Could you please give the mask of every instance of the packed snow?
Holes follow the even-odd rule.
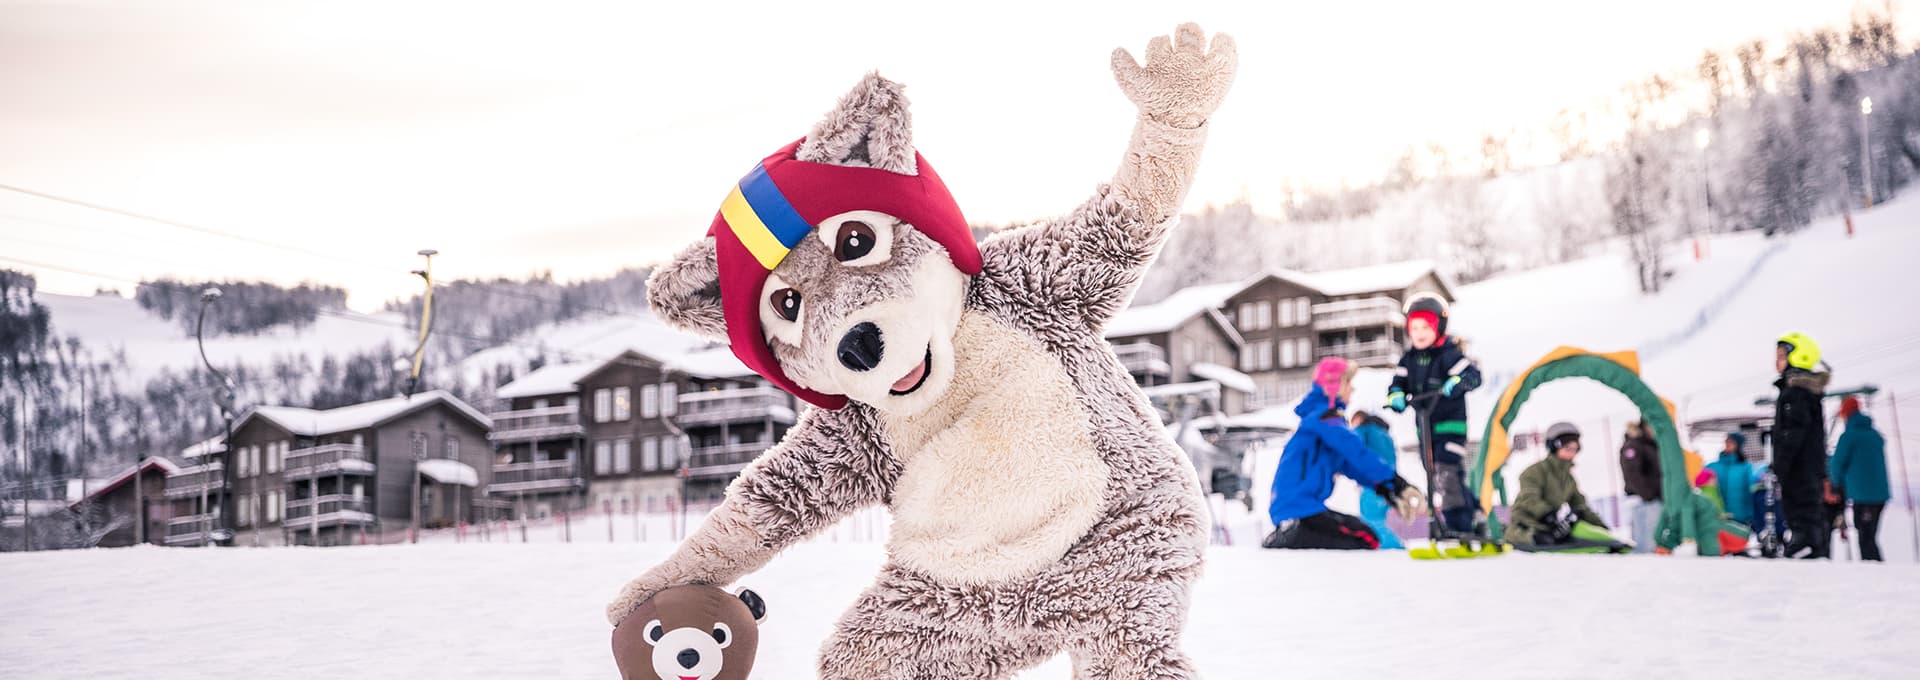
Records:
[[[491,426],[489,418],[444,390],[433,390],[408,397],[404,396],[361,403],[333,409],[320,410],[294,407],[274,406],[256,406],[236,422],[236,427],[250,417],[263,417],[299,436],[317,436],[367,428],[436,403],[444,402],[481,424]]]

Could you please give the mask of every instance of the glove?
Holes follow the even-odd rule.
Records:
[[[1412,485],[1400,475],[1394,477],[1373,487],[1374,491],[1391,504],[1395,511],[1405,519],[1426,513],[1426,507],[1424,495],[1421,489]]]
[[[1562,543],[1569,542],[1572,537],[1572,528],[1570,524],[1555,520],[1548,526],[1544,532],[1551,540],[1550,543]]]
[[[1402,413],[1407,409],[1408,403],[1406,393],[1399,391],[1390,392],[1389,399],[1389,408],[1397,413]]]
[[[1461,383],[1461,378],[1458,376],[1452,376],[1446,381],[1442,385],[1440,392],[1443,397],[1452,398]]]

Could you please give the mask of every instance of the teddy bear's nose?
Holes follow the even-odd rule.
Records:
[[[691,669],[699,663],[700,657],[698,651],[691,649],[685,649],[678,653],[676,658],[679,664],[684,668]]]
[[[880,330],[874,323],[862,322],[851,329],[839,342],[837,354],[839,361],[848,368],[857,372],[869,371],[880,363],[884,349]]]

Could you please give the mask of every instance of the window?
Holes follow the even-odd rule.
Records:
[[[457,461],[460,457],[460,440],[455,436],[447,436],[444,441],[443,448],[443,453],[445,458]]]
[[[647,437],[642,442],[642,470],[653,471],[661,469],[660,442],[659,438],[653,437]]]
[[[1273,345],[1272,341],[1261,341],[1254,343],[1255,351],[1255,360],[1256,370],[1269,370],[1273,368]]]
[[[357,501],[365,498],[365,487],[364,482],[355,482],[352,487],[351,497]]]
[[[1296,355],[1300,357],[1303,364],[1310,364],[1314,362],[1313,348],[1312,339],[1305,337],[1293,339],[1293,341],[1297,346]]]
[[[252,514],[254,499],[253,495],[247,494],[240,497],[237,510],[236,523],[238,527],[247,527],[252,525]]]
[[[631,472],[632,466],[631,445],[632,441],[629,437],[613,441],[613,472],[617,474],[625,474]]]
[[[1278,318],[1280,327],[1291,327],[1295,325],[1295,309],[1291,300],[1279,302]]]
[[[641,412],[643,418],[654,418],[659,416],[659,386],[650,384],[642,386],[641,395]]]
[[[1255,311],[1258,328],[1264,329],[1272,327],[1272,306],[1263,301],[1255,304]]]
[[[1242,330],[1257,330],[1253,308],[1253,303],[1240,303],[1237,316]]]
[[[661,400],[660,409],[660,414],[664,416],[674,416],[677,412],[677,385],[670,383],[660,384],[659,391]]]
[[[247,478],[249,475],[249,470],[247,466],[248,455],[248,451],[247,447],[242,447],[234,450],[234,457],[235,475],[239,478]]]
[[[612,472],[612,442],[608,440],[595,441],[594,458],[594,471],[596,475],[606,475]]]
[[[603,388],[594,391],[593,419],[595,423],[609,422],[612,417],[613,405],[612,390]]]
[[[264,517],[264,523],[272,523],[279,522],[281,517],[281,505],[284,492],[280,491],[273,491],[267,493],[265,500]]]
[[[1296,344],[1290,339],[1285,339],[1280,341],[1280,366],[1284,368],[1290,368],[1298,365],[1296,354]],[[1291,308],[1289,306],[1282,306],[1283,311]]]
[[[410,453],[415,460],[425,460],[427,452],[427,434],[419,432],[410,432]]]
[[[1294,299],[1294,302],[1297,306],[1295,317],[1299,325],[1307,325],[1311,323],[1311,301],[1305,297]]]
[[[544,398],[539,398],[532,401],[530,409],[543,409],[548,408],[549,404],[548,400]]]
[[[632,396],[630,387],[622,386],[613,389],[613,420],[618,421],[628,421],[632,415]]]

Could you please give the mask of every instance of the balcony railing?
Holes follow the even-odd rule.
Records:
[[[1146,342],[1134,342],[1124,344],[1114,345],[1113,350],[1125,369],[1131,374],[1168,375],[1170,371],[1165,348]]]
[[[164,544],[172,546],[185,545],[199,545],[208,543],[210,538],[214,541],[225,540],[231,537],[231,531],[225,527],[220,517],[216,514],[198,514],[175,517],[169,520],[163,540]]]
[[[494,466],[492,483],[487,487],[490,493],[506,493],[568,489],[582,486],[583,482],[573,460],[555,460],[500,464]]]
[[[1321,344],[1316,351],[1317,359],[1336,356],[1347,359],[1365,367],[1383,368],[1392,366],[1396,364],[1403,350],[1401,345],[1388,338],[1351,343]]]
[[[312,526],[312,519],[317,516],[319,527],[345,524],[357,525],[372,524],[374,519],[369,501],[363,497],[358,498],[346,495],[324,495],[313,498],[293,499],[286,501],[283,525],[292,530]]]
[[[693,475],[705,475],[728,474],[736,472],[774,444],[772,442],[756,441],[692,448],[688,462],[689,472]]]
[[[201,496],[203,492],[209,495],[217,495],[225,492],[226,486],[224,466],[220,461],[182,469],[165,480],[164,494],[167,499],[175,499]]]
[[[371,475],[374,470],[374,464],[368,460],[364,446],[353,444],[326,444],[318,446],[294,450],[286,454],[284,477],[287,481],[301,480],[317,476],[337,473]]]
[[[795,415],[783,393],[771,387],[748,388],[688,393],[679,397],[679,412],[675,419],[681,426],[693,426],[735,421],[754,421],[766,419],[789,424],[793,422]]]
[[[579,410],[576,406],[563,405],[550,407],[498,412],[490,414],[494,427],[488,438],[495,442],[518,441],[532,441],[577,436],[583,433]]]
[[[1332,330],[1356,328],[1397,327],[1405,323],[1400,302],[1388,297],[1371,297],[1366,298],[1317,304],[1312,307],[1313,324],[1317,330]]]

